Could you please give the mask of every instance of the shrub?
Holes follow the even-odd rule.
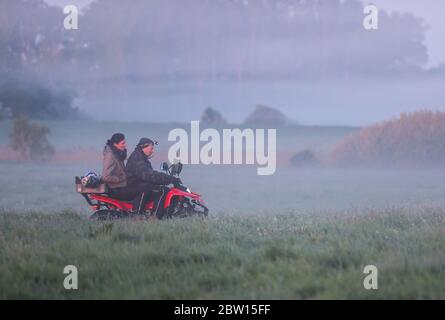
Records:
[[[294,155],[290,160],[290,162],[291,166],[296,167],[312,167],[317,166],[319,165],[319,161],[315,154],[312,150],[307,149],[302,151],[301,151]]]
[[[265,125],[280,126],[286,124],[287,120],[285,115],[279,110],[262,105],[258,105],[252,113],[246,118],[245,123],[247,125]]]
[[[11,148],[19,153],[22,160],[34,160],[45,161],[50,159],[54,153],[54,147],[47,141],[47,136],[50,132],[50,129],[42,125],[34,123],[29,123],[28,118],[21,116],[14,121],[12,131],[10,135],[10,144]]]
[[[37,83],[25,81],[6,81],[0,83],[0,118],[15,118],[24,116],[35,119],[62,119],[78,117],[80,111],[72,106],[75,97],[74,93],[66,91],[54,90],[43,86]]]
[[[210,126],[223,126],[227,124],[227,122],[223,117],[220,112],[219,112],[211,107],[207,107],[204,111],[201,117],[201,118],[200,122],[205,125]]]
[[[429,165],[436,166],[445,164],[445,112],[419,111],[412,113],[402,113],[399,118],[392,120],[379,123],[363,129],[344,138],[334,146],[331,156],[333,163],[338,165],[355,166],[424,166]]]

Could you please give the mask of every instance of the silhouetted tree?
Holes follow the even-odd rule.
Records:
[[[262,125],[281,126],[287,123],[286,116],[282,112],[276,109],[262,105],[257,105],[254,111],[246,118],[245,123],[247,125]]]
[[[47,135],[50,134],[50,129],[45,126],[34,123],[30,123],[26,117],[20,117],[14,120],[12,131],[10,134],[10,144],[11,148],[19,153],[22,160],[30,160],[47,161],[54,155],[54,148],[47,139]]]
[[[200,120],[203,125],[212,126],[222,126],[227,124],[227,122],[221,114],[221,113],[211,107],[209,107],[204,110]]]

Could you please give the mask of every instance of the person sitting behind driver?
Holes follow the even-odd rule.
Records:
[[[153,170],[150,160],[154,154],[154,142],[148,138],[141,138],[135,149],[128,159],[126,166],[127,181],[129,186],[145,186],[147,192],[143,193],[135,202],[138,208],[138,213],[142,214],[149,197],[152,196],[154,201],[153,213],[157,218],[161,219],[163,215],[164,200],[166,193],[166,188],[164,186],[171,184],[180,183],[180,179],[164,173]]]
[[[109,189],[119,189],[127,187],[127,178],[125,170],[125,166],[124,162],[127,156],[126,143],[124,134],[120,133],[115,133],[107,142],[104,148],[103,155],[103,162],[102,181],[108,185]]]

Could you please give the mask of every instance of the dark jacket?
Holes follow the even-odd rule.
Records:
[[[174,179],[173,177],[167,174],[153,170],[151,163],[148,158],[138,146],[130,156],[127,162],[126,166],[126,170],[128,185],[134,185],[142,183],[147,183],[153,185],[167,185],[172,183]]]
[[[124,160],[122,160],[122,156],[118,156],[111,146],[106,145],[103,152],[104,157],[103,159],[103,163],[102,180],[112,189],[125,187],[127,184],[127,178],[125,170]]]

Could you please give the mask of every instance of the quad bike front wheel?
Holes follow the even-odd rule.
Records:
[[[125,218],[125,214],[122,213],[116,210],[104,209],[95,212],[90,216],[90,220],[98,221],[115,220]]]
[[[169,219],[176,218],[184,218],[194,216],[208,217],[208,208],[204,205],[194,200],[187,199],[180,200],[180,202],[177,198],[172,201],[172,204],[169,208],[165,218]]]

